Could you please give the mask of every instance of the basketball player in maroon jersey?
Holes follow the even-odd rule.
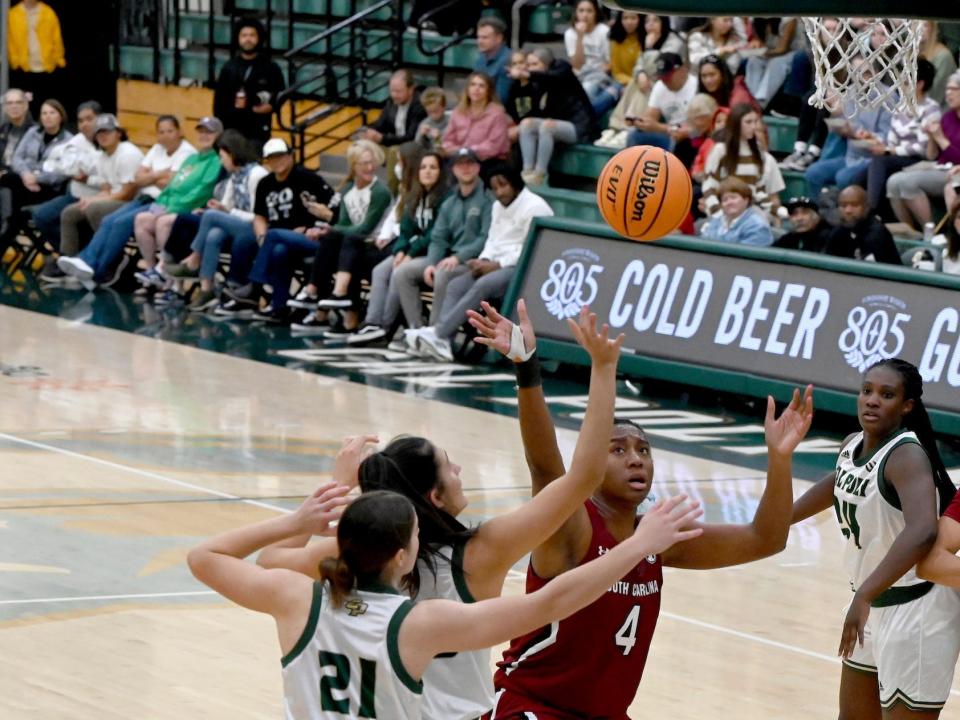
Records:
[[[764,427],[768,452],[767,484],[752,523],[740,525],[705,524],[703,535],[643,561],[598,600],[568,618],[511,641],[496,674],[497,703],[494,720],[572,720],[585,717],[624,720],[639,685],[659,613],[663,565],[693,569],[707,569],[747,563],[782,551],[787,539],[793,503],[791,462],[793,451],[808,431],[812,418],[812,386],[801,397],[798,390],[778,420],[774,416],[774,401],[769,397]],[[606,552],[635,532],[638,508],[651,491],[654,467],[650,444],[643,430],[631,421],[615,421],[602,485],[552,538],[533,551],[527,575],[527,592],[533,592],[557,576]],[[517,364],[520,424],[534,495],[565,472],[534,356]],[[478,340],[517,361],[536,345],[533,331],[521,299],[518,308],[521,332],[484,302],[486,316],[471,312],[470,322],[480,333]]]

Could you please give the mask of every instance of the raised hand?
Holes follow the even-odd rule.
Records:
[[[568,325],[577,342],[588,352],[594,365],[615,364],[618,360],[621,346],[625,336],[621,333],[613,340],[609,340],[609,327],[606,323],[597,331],[597,315],[589,311],[589,306],[584,306],[581,310],[576,323],[572,318],[567,320]]]
[[[481,305],[484,315],[472,310],[467,311],[469,322],[479,333],[475,341],[499,352],[505,356],[518,361],[518,356],[511,357],[511,343],[514,351],[519,350],[519,342],[514,341],[514,323],[502,315],[486,301],[482,301]],[[518,325],[523,345],[522,351],[528,354],[536,348],[536,340],[533,328],[526,310],[525,302],[522,298],[517,305]]]
[[[633,535],[627,542],[636,542],[642,544],[649,554],[659,554],[677,543],[697,537],[702,534],[703,530],[696,521],[704,514],[699,502],[686,503],[687,495],[682,494],[658,502],[644,514]]]
[[[351,491],[349,487],[330,482],[319,486],[315,492],[307,498],[294,514],[294,519],[301,532],[316,535],[335,535],[335,530],[330,528],[330,524],[339,519],[344,509],[352,500],[345,496]]]
[[[346,436],[342,442],[341,448],[335,458],[332,480],[338,484],[352,488],[357,487],[359,482],[358,472],[360,464],[373,450],[368,444],[379,442],[379,438],[375,435]]]
[[[801,398],[799,389],[795,389],[790,403],[781,414],[779,418],[775,418],[775,404],[772,397],[768,396],[767,409],[764,425],[766,442],[769,452],[784,455],[790,455],[806,435],[811,425],[813,414],[813,386],[808,384]]]

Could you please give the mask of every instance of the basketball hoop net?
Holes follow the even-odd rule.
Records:
[[[811,105],[832,110],[839,108],[849,117],[861,110],[884,108],[891,112],[917,115],[916,76],[923,21],[879,18],[804,17],[803,21],[812,50],[816,72],[816,91],[810,99]]]

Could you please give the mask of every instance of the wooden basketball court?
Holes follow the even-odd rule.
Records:
[[[385,440],[397,433],[427,434],[461,464],[470,503],[465,519],[476,521],[516,505],[528,496],[528,482],[515,418],[253,361],[7,307],[0,307],[0,716],[6,720],[148,718],[159,720],[277,718],[282,713],[279,654],[270,618],[233,607],[193,580],[183,562],[189,548],[207,535],[291,509],[326,476],[342,435],[375,431]],[[839,665],[835,657],[843,606],[850,598],[840,561],[840,534],[827,514],[792,530],[787,550],[775,558],[738,568],[707,572],[666,570],[663,612],[644,680],[632,709],[635,718],[704,719],[835,718]],[[762,474],[753,469],[658,449],[655,488],[662,495],[683,491],[704,499],[710,521],[738,521],[751,516],[762,486]],[[960,718],[960,698],[954,697],[941,718]],[[569,458],[576,435],[561,429],[561,445]],[[523,589],[518,572],[508,591]]]

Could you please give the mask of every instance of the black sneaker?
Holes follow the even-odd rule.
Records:
[[[318,306],[319,308],[332,309],[349,309],[353,306],[353,302],[349,297],[345,296],[332,295],[319,301]]]
[[[364,324],[354,333],[347,337],[347,344],[356,345],[370,343],[385,338],[387,334],[386,330],[378,325],[368,324]]]
[[[329,316],[321,320],[316,313],[309,313],[306,317],[299,321],[291,324],[291,330],[293,334],[302,335],[321,335],[330,329],[330,323]]]
[[[177,278],[195,278],[199,276],[199,269],[191,268],[184,263],[169,263],[164,266],[166,275]]]
[[[50,284],[62,284],[67,278],[69,276],[54,263],[49,263],[42,271],[39,278],[42,282]]]
[[[322,335],[325,340],[344,341],[348,342],[350,337],[357,334],[359,328],[347,329],[341,320],[340,320]]]
[[[252,318],[256,321],[272,324],[286,324],[289,318],[289,312],[285,309],[274,309],[272,305],[268,305],[262,309],[255,312]]]
[[[248,303],[255,305],[259,297],[259,292],[257,287],[252,282],[235,289],[226,288],[224,294],[230,299]]]
[[[247,320],[253,319],[256,308],[256,305],[250,301],[241,301],[233,299],[229,299],[221,304],[213,311],[215,315],[234,319]]]

